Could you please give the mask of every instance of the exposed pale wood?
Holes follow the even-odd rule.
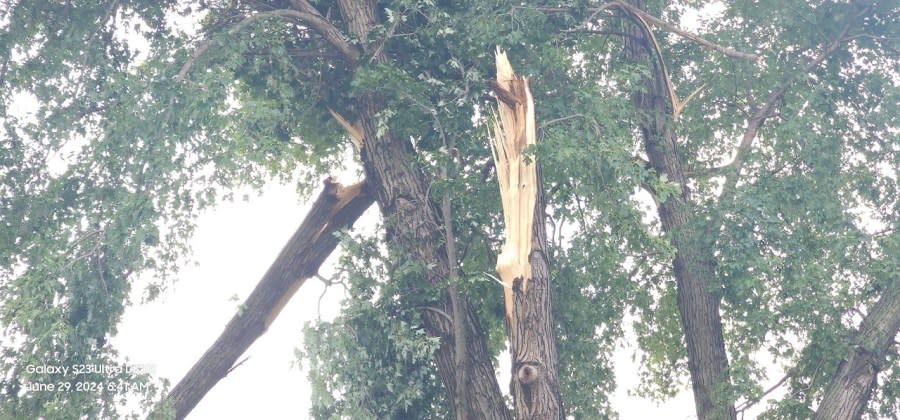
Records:
[[[329,108],[329,111],[333,117],[346,131],[350,137],[351,140],[359,151],[362,148],[364,135],[362,126],[360,122],[351,123],[345,118],[337,112]]]
[[[527,79],[515,75],[505,53],[498,50],[496,54],[497,79],[493,86],[498,98],[498,118],[494,118],[494,136],[491,143],[491,148],[496,165],[504,213],[505,231],[505,240],[498,258],[496,268],[504,287],[505,305],[507,320],[513,323],[512,308],[513,282],[521,278],[523,292],[527,292],[528,282],[531,278],[531,267],[529,260],[537,184],[535,165],[526,161],[524,150],[535,143],[536,133],[534,106]]]
[[[558,377],[558,362],[552,317],[551,283],[549,262],[546,256],[547,248],[544,207],[539,164],[523,155],[529,146],[536,143],[536,129],[533,99],[527,79],[515,75],[505,54],[497,51],[497,82],[490,83],[498,99],[499,115],[494,122],[495,135],[492,141],[492,151],[497,169],[504,212],[506,240],[498,257],[497,269],[504,287],[512,370],[510,393],[514,398],[516,418],[520,420],[541,420],[564,419],[565,415]]]

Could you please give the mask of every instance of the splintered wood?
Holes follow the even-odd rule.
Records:
[[[497,81],[491,84],[498,99],[498,117],[494,117],[494,134],[491,144],[503,205],[505,228],[505,240],[497,261],[496,269],[504,286],[506,317],[512,323],[513,286],[516,279],[520,279],[522,291],[526,293],[531,274],[529,258],[532,242],[532,229],[537,189],[536,166],[531,162],[527,162],[523,153],[525,149],[536,142],[536,131],[533,100],[527,79],[514,74],[506,54],[498,49],[496,53]]]

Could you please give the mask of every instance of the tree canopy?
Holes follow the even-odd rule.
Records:
[[[525,152],[540,164],[552,308],[559,391],[567,417],[612,418],[613,354],[619,342],[633,336],[640,351],[641,395],[664,400],[691,383],[700,418],[728,418],[760,400],[776,382],[785,395],[768,403],[760,418],[801,419],[835,412],[834,401],[855,401],[846,418],[898,418],[900,383],[896,336],[900,323],[900,234],[897,230],[900,156],[900,9],[895,1],[592,1],[364,0],[48,2],[8,1],[0,10],[0,323],[4,327],[0,361],[0,414],[21,418],[118,418],[123,397],[137,394],[148,411],[168,395],[155,378],[121,372],[114,379],[152,387],[104,389],[101,393],[33,391],[27,384],[54,382],[58,376],[28,368],[39,365],[124,365],[107,338],[115,334],[137,274],[152,273],[157,280],[143,292],[148,300],[166,291],[184,257],[198,212],[232,197],[238,187],[297,181],[298,193],[310,196],[331,172],[357,169],[383,216],[376,238],[332,226],[342,246],[339,270],[348,295],[339,318],[307,326],[302,361],[310,367],[314,418],[505,418],[511,413],[499,394],[491,363],[507,344],[503,291],[493,274],[505,227],[489,142],[497,96],[486,81],[494,77],[494,50],[505,49],[516,73],[529,77],[539,140]],[[453,398],[460,389],[446,377],[461,352],[479,401],[463,409]],[[767,376],[764,358],[785,369],[785,378]],[[84,380],[109,381],[109,372],[91,372]],[[453,340],[463,331],[468,344],[453,350]],[[844,394],[857,383],[859,396]]]

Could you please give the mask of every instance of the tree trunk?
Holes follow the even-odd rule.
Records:
[[[888,352],[895,343],[895,338],[900,329],[900,281],[895,280],[886,287],[882,296],[862,321],[849,353],[839,366],[831,382],[826,389],[821,403],[815,415],[815,420],[841,420],[860,419],[876,384],[877,376]]]
[[[402,254],[402,258],[409,258],[421,264],[427,283],[433,286],[446,287],[449,274],[447,255],[443,245],[442,223],[435,208],[429,199],[424,175],[414,169],[410,164],[411,144],[394,139],[389,132],[377,137],[376,116],[378,107],[370,96],[358,99],[361,120],[365,135],[361,154],[366,172],[387,225],[387,237]],[[509,419],[509,413],[501,395],[484,335],[473,310],[466,300],[460,297],[460,303],[467,315],[467,358],[469,365],[469,399],[465,417],[472,419]],[[426,328],[432,335],[443,338],[436,356],[439,375],[448,393],[448,401],[455,401],[457,392],[453,321],[434,311],[426,310],[422,312]],[[444,298],[435,305],[445,313],[453,314],[452,303],[445,293]]]
[[[640,126],[650,166],[660,175],[666,175],[669,181],[680,185],[681,193],[657,204],[663,231],[672,239],[676,254],[673,264],[676,281],[678,305],[686,341],[688,361],[698,419],[736,419],[736,414],[730,394],[727,353],[725,349],[719,308],[720,298],[715,291],[716,281],[711,243],[703,241],[701,232],[697,230],[692,218],[696,212],[677,151],[677,139],[670,116],[673,110],[666,77],[655,50],[656,46],[649,36],[645,27],[634,22],[627,25],[625,41],[626,55],[629,62],[650,65],[654,77],[643,79],[646,92],[635,92],[633,98],[639,113],[646,115]],[[639,0],[632,3],[642,10],[646,9],[643,2]]]
[[[365,210],[370,207],[374,200],[364,182],[345,188],[329,178],[325,182],[325,186],[301,225],[288,242],[243,305],[241,311],[233,317],[219,337],[168,395],[166,401],[173,405],[177,419],[183,419],[218,381],[225,377],[238,359],[252,343],[262,335],[284,306],[306,279],[316,274],[324,261],[334,250],[339,242],[335,232],[354,223]]]
[[[527,292],[523,292],[520,281],[513,284],[513,321],[509,330],[512,364],[511,392],[516,404],[516,419],[565,419],[563,400],[560,392],[558,374],[558,359],[553,328],[550,275],[550,267],[547,253],[544,203],[540,172],[538,168],[538,195],[535,208],[532,241],[532,248],[529,259],[531,264],[531,279],[528,283]]]
[[[394,137],[389,130],[378,133],[377,115],[383,108],[381,99],[371,92],[356,97],[356,109],[362,128],[363,138],[360,152],[366,174],[386,222],[387,238],[400,253],[397,257],[408,258],[419,263],[423,268],[424,280],[431,286],[447,287],[449,268],[446,250],[443,244],[442,221],[428,194],[428,181],[424,174],[413,167],[411,160],[414,152],[410,143]],[[465,313],[467,337],[465,358],[469,364],[468,377],[469,381],[467,413],[457,415],[471,419],[509,419],[510,415],[499,389],[484,333],[470,304],[461,298],[461,305]],[[457,396],[456,371],[456,356],[452,320],[432,310],[423,310],[422,315],[426,330],[431,334],[443,339],[435,356],[439,376],[447,392],[447,400],[452,403]],[[374,1],[339,0],[342,17],[351,35],[360,40],[366,40],[377,21]],[[454,308],[445,292],[442,299],[434,304],[444,313],[452,313]],[[386,60],[380,50],[372,52],[371,62],[382,63]],[[363,48],[369,47],[364,41]]]

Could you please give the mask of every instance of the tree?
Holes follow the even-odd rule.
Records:
[[[608,394],[614,386],[610,356],[627,330],[635,331],[643,365],[641,394],[665,399],[690,377],[699,418],[732,418],[764,397],[763,353],[786,367],[786,394],[763,411],[766,418],[853,418],[898,413],[897,313],[898,112],[897,11],[892,2],[725,2],[692,32],[681,29],[696,2],[495,2],[294,0],[270,2],[119,2],[77,5],[21,1],[0,12],[0,78],[4,125],[0,158],[0,317],[4,326],[0,413],[20,417],[66,418],[71,416],[118,417],[117,400],[131,390],[111,388],[100,394],[23,391],[32,384],[51,382],[60,376],[28,368],[54,359],[63,364],[122,365],[105,339],[114,332],[136,273],[154,271],[161,280],[147,291],[150,298],[163,291],[176,267],[198,211],[228,198],[236,186],[299,178],[298,189],[307,195],[330,170],[356,165],[382,215],[381,236],[369,239],[340,230],[353,221],[314,211],[308,218],[329,231],[325,255],[343,238],[342,270],[349,296],[338,319],[307,327],[305,359],[313,365],[314,417],[441,418],[510,418],[491,363],[507,337],[502,288],[491,277],[502,236],[500,198],[490,179],[498,174],[487,146],[494,48],[508,49],[513,68],[531,80],[538,141],[524,152],[539,163],[546,192],[538,190],[534,243],[547,242],[541,259],[554,303],[526,304],[555,326],[557,409],[580,419],[611,416]],[[147,406],[177,399],[179,386],[140,393]],[[319,258],[295,267],[279,256],[272,267],[290,267],[300,279],[317,270]],[[516,417],[530,418],[525,393],[514,392]],[[235,320],[271,314],[273,299]],[[193,36],[171,23],[176,15],[198,28]],[[267,287],[260,290],[278,298],[291,294]]]

